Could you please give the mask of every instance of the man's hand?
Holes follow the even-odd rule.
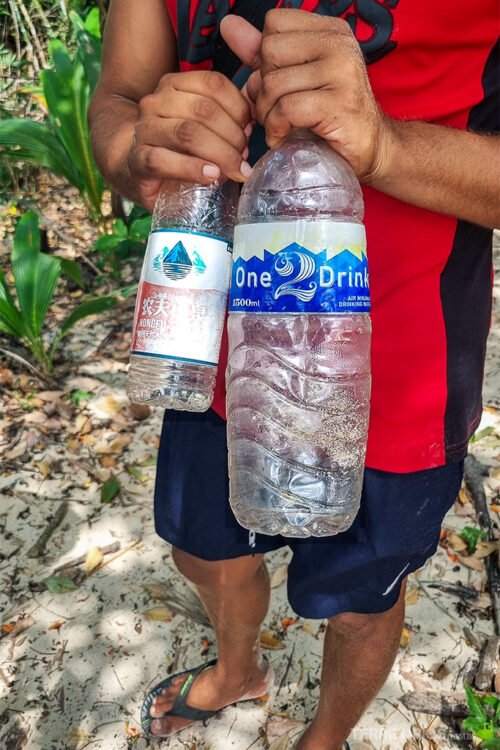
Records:
[[[361,181],[384,193],[417,206],[490,227],[500,226],[498,165],[500,153],[500,138],[422,122],[397,120],[384,115],[378,106],[371,88],[359,46],[347,23],[339,19],[319,16],[299,10],[280,9],[267,12],[263,35],[241,18],[229,15],[221,23],[221,31],[227,43],[243,62],[254,70],[245,89],[252,106],[252,116],[265,126],[267,145],[277,146],[293,127],[309,128],[322,137],[349,162]]]
[[[278,145],[294,127],[309,128],[323,138],[350,163],[360,179],[368,179],[377,168],[384,151],[382,146],[387,123],[373,96],[360,48],[347,23],[341,19],[319,16],[299,10],[283,9],[268,11],[262,36],[243,19],[228,15],[221,24],[222,33],[228,44],[244,63],[256,69],[247,86],[248,95],[255,103],[254,115],[265,128],[267,144],[273,147]]]
[[[248,125],[250,121],[250,108],[248,102],[235,86],[221,74],[209,71],[166,74],[162,77],[155,92],[142,98],[139,104],[139,120],[135,126],[133,142],[128,161],[132,178],[136,180],[144,205],[151,208],[163,181],[174,180],[207,184],[218,178],[222,174],[236,181],[243,181],[251,171],[246,161]]]

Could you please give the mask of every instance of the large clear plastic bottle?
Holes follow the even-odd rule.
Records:
[[[245,185],[240,199],[234,247],[229,314],[229,356],[227,372],[230,503],[239,522],[246,528],[263,533],[299,537],[332,535],[349,528],[358,510],[362,486],[368,424],[370,387],[370,310],[365,234],[362,222],[364,209],[360,186],[352,168],[323,141],[309,132],[296,130],[279,149],[264,154]]]
[[[156,203],[136,301],[127,390],[130,401],[189,411],[206,411],[212,403],[229,285],[232,243],[239,189],[235,183],[228,181],[223,183],[215,182],[208,186],[180,184],[175,191],[162,190]]]

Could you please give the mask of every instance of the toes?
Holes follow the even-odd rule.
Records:
[[[151,723],[150,731],[154,736],[163,737],[168,737],[168,736],[190,724],[191,722],[187,720],[177,719],[172,719],[165,717],[156,719]]]
[[[170,686],[175,686],[175,687],[179,686],[183,684],[187,678],[187,675],[180,675],[174,678],[173,678],[170,684]],[[168,690],[168,688],[165,689]]]
[[[186,676],[179,676],[174,678],[168,687],[164,688],[153,700],[151,705],[150,712],[151,716],[155,717],[159,717],[164,713],[168,711],[172,708],[181,685],[185,682]]]
[[[158,717],[171,709],[173,705],[175,700],[175,696],[173,695],[171,696],[159,696],[153,700],[150,710],[150,714],[153,716]]]

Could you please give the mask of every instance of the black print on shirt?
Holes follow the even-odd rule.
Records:
[[[345,18],[356,37],[358,24],[362,22],[372,30],[372,34],[367,38],[358,40],[367,64],[378,61],[396,47],[396,42],[391,38],[394,30],[393,10],[398,4],[400,0],[319,0],[314,12],[320,15]],[[185,0],[177,0],[179,52],[181,60],[196,64],[211,58],[213,54],[213,34],[219,22],[230,10],[230,0],[193,0],[192,4]],[[299,9],[303,7],[303,0],[285,0],[281,5],[277,2],[277,6]]]
[[[396,46],[396,42],[391,39],[394,29],[393,9],[398,5],[399,0],[319,0],[314,12],[320,15],[343,17],[349,24],[353,33],[358,39],[362,51],[367,64],[376,62],[393,50]],[[360,20],[373,30],[370,38],[360,40],[356,29]]]

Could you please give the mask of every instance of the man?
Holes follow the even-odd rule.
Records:
[[[268,147],[278,145],[293,127],[311,128],[350,163],[364,187],[373,315],[372,369],[373,381],[367,464],[360,514],[349,531],[330,539],[289,541],[294,553],[288,580],[290,604],[302,616],[328,618],[317,716],[297,743],[298,750],[339,750],[366,707],[384,683],[396,655],[404,614],[405,577],[435,551],[442,519],[458,493],[467,443],[480,418],[482,372],[491,305],[491,228],[499,223],[499,173],[498,110],[495,46],[498,34],[494,0],[478,0],[472,11],[469,3],[361,0],[303,0],[267,13],[262,34],[243,18],[228,14],[228,2],[156,0],[113,0],[105,34],[103,72],[89,113],[95,153],[105,177],[123,194],[152,209],[162,182],[174,189],[177,181],[208,183],[222,174],[241,183],[250,175],[255,139],[254,118],[264,127]],[[269,602],[269,582],[262,554],[287,543],[284,539],[258,535],[253,547],[228,510],[223,385],[221,378],[213,410],[203,415],[166,414],[160,449],[155,505],[157,532],[173,544],[173,556],[179,570],[196,584],[216,631],[218,660],[164,681],[145,699],[144,728],[154,736],[168,736],[234,702],[267,693],[271,674],[259,651],[259,630]],[[241,87],[253,69],[244,90],[211,69],[218,24],[226,42],[248,70],[238,69],[234,80]]]

